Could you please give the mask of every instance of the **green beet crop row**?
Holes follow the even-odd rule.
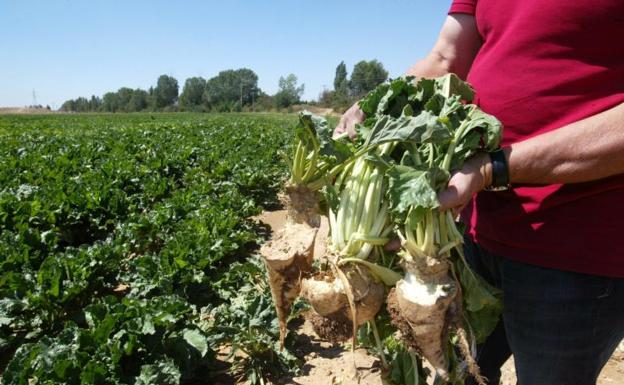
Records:
[[[264,230],[247,218],[276,203],[275,198],[286,169],[274,153],[290,145],[295,117],[250,115],[136,114],[120,115],[0,116],[0,371],[3,384],[155,384],[202,383],[217,366],[216,350],[225,345],[244,351],[249,357],[233,366],[254,383],[294,366],[295,358],[277,347],[278,326],[264,279],[264,266],[251,258]]]

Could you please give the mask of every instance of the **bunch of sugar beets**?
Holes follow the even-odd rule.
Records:
[[[426,359],[435,370],[436,381],[462,384],[467,375],[473,375],[480,383],[484,383],[474,359],[476,343],[481,342],[494,328],[501,310],[500,293],[472,272],[465,262],[462,249],[463,239],[451,212],[439,210],[437,195],[447,184],[451,174],[476,152],[495,150],[499,145],[503,125],[471,103],[474,93],[471,87],[453,74],[433,79],[399,78],[379,86],[358,103],[367,118],[357,128],[356,139],[343,136],[332,138],[332,130],[324,119],[303,112],[297,127],[294,155],[286,157],[291,173],[283,198],[287,207],[287,224],[262,246],[261,252],[268,269],[270,284],[280,324],[281,343],[287,331],[286,322],[294,301],[300,296],[312,306],[308,316],[318,336],[335,343],[355,338],[357,329],[368,322],[375,328],[375,318],[385,305],[398,339],[413,356]],[[314,246],[321,216],[326,214],[331,228],[325,255],[314,256]],[[395,236],[402,241],[396,264],[384,256],[383,246]]]

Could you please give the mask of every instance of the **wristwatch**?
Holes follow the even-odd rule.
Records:
[[[509,171],[506,157],[502,148],[500,148],[492,152],[489,152],[488,154],[490,158],[492,167],[492,176],[491,185],[484,190],[491,191],[503,191],[509,189],[510,185],[509,180]]]

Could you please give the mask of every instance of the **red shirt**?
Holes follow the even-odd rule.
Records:
[[[505,125],[503,145],[514,143],[599,113],[624,102],[624,0],[454,0],[449,13],[465,13],[475,15],[478,30],[483,40],[483,44],[474,61],[467,79],[476,89],[476,101],[483,110],[498,117]],[[624,174],[605,179],[584,183],[560,185],[516,185],[508,192],[480,192],[464,215],[473,238],[487,250],[508,258],[540,266],[605,276],[624,277]],[[592,141],[592,132],[587,132],[587,141]]]

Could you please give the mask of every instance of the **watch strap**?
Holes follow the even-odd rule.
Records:
[[[492,180],[488,190],[504,190],[509,188],[509,171],[506,157],[504,152],[502,148],[501,148],[489,153],[492,166]]]

